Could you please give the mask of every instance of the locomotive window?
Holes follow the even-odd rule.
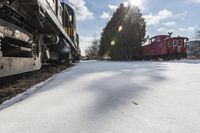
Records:
[[[152,37],[151,42],[155,42],[156,40],[157,39],[153,38]]]
[[[173,46],[173,42],[169,41],[171,42],[168,42],[168,46]]]
[[[177,40],[174,40],[173,45],[176,46],[177,46],[178,43]]]
[[[159,42],[160,41],[160,37],[156,37],[156,42]]]

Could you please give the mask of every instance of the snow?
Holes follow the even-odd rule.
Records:
[[[59,74],[40,88],[25,99],[0,111],[0,132],[3,133],[88,133],[200,133],[200,86],[200,61],[192,61],[184,60],[182,61],[158,62],[113,62],[99,61],[81,62],[69,71],[65,71]]]

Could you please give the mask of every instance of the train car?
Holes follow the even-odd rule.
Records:
[[[175,59],[186,58],[186,44],[185,44],[188,39],[184,37],[172,37],[168,35],[160,35],[153,37],[149,40],[149,44],[145,46],[142,46],[142,55],[144,59],[157,59],[161,58],[166,60],[171,59]]]
[[[186,43],[189,39],[185,37],[175,37],[167,39],[166,43],[167,43],[168,54],[167,54],[170,59],[174,59],[187,58]]]
[[[187,42],[187,57],[190,59],[200,59],[200,40],[194,40]]]
[[[149,45],[144,46],[143,49],[143,55],[145,59],[159,58],[165,56],[167,53],[166,39],[170,37],[166,35],[160,35],[158,36],[152,37],[149,41]]]
[[[43,63],[48,62],[63,62],[78,61],[80,56],[80,50],[79,46],[78,35],[76,31],[76,23],[75,14],[72,8],[63,1],[59,0],[1,0],[0,5],[0,77],[3,77],[7,76],[36,70],[40,69]]]

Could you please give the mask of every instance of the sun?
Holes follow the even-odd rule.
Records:
[[[129,0],[129,3],[132,5],[136,6],[141,7],[143,3],[142,4],[142,0]]]

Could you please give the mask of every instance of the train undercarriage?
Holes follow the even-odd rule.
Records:
[[[68,62],[74,61],[74,62],[79,60],[80,52],[79,48],[75,45],[65,31],[62,25],[57,18],[58,18],[49,5],[46,0],[33,0],[29,1],[25,0],[6,0],[0,3],[0,77],[3,77],[26,72],[32,71],[40,69],[43,63]]]

